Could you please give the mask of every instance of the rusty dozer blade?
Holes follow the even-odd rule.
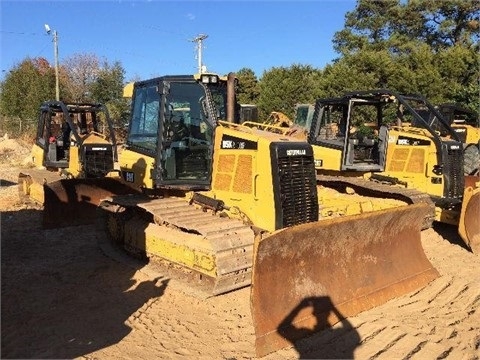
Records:
[[[102,199],[106,198],[113,195],[123,195],[138,192],[120,180],[112,177],[104,177],[106,178],[68,179],[64,179],[44,184],[43,187],[44,192],[43,225],[44,228],[56,228],[68,226],[91,224],[95,223],[96,215],[96,208]]]
[[[460,216],[459,220],[458,231],[462,239],[469,248],[476,254],[480,254],[480,220],[479,222],[480,214],[480,177],[476,176],[465,176],[465,188],[463,196]]]
[[[367,213],[359,215],[318,221],[281,230],[255,244],[251,297],[251,307],[256,337],[256,354],[260,357],[292,344],[297,340],[336,323],[343,318],[351,316],[384,303],[391,299],[423,287],[440,275],[426,257],[421,244],[421,224],[430,208],[424,204],[416,204],[403,207]]]

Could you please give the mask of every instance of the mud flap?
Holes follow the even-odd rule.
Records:
[[[416,204],[403,207],[362,214],[354,216],[324,220],[281,230],[263,239],[255,245],[251,295],[251,306],[256,338],[256,354],[260,357],[292,344],[298,339],[310,335],[343,319],[384,303],[391,299],[421,288],[440,275],[426,257],[421,244],[421,224],[430,208],[424,204]]]
[[[465,187],[459,221],[458,231],[462,239],[469,248],[476,254],[480,254],[480,223],[479,219],[480,209],[480,178],[477,176],[465,176]]]
[[[56,228],[68,226],[91,224],[95,223],[96,215],[96,208],[102,199],[106,198],[113,195],[121,195],[133,193],[138,193],[134,189],[115,178],[105,177],[106,178],[76,179],[63,179],[48,183],[43,185],[44,191],[43,228]]]

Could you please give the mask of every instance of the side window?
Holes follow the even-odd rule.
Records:
[[[137,90],[135,94],[131,130],[128,137],[127,143],[133,145],[152,151],[155,151],[157,142],[157,133],[159,117],[159,107],[160,95],[158,94],[156,85],[151,85]]]
[[[321,125],[318,137],[319,140],[330,140],[346,136],[345,135],[346,129],[346,107],[342,105],[329,105],[324,107],[324,109],[321,120]]]

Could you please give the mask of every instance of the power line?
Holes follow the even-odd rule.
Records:
[[[46,36],[44,33],[34,33],[20,32],[8,31],[0,30],[0,33],[8,34],[19,35],[32,35],[39,36],[37,35]]]

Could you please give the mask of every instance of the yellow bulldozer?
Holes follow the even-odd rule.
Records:
[[[31,152],[31,160],[34,167],[20,171],[18,181],[20,198],[26,202],[34,202],[43,206],[43,223],[45,228],[87,223],[94,220],[95,209],[101,197],[111,194],[103,189],[115,187],[116,192],[131,191],[115,181],[106,180],[101,185],[97,179],[115,175],[115,165],[117,154],[115,134],[107,109],[103,104],[93,103],[68,103],[60,101],[46,101],[40,106],[35,140]]]
[[[480,228],[478,220],[480,197],[480,177],[476,176],[464,176],[464,147],[458,133],[437,109],[422,96],[401,94],[387,89],[351,92],[337,98],[319,99],[314,106],[302,105],[297,109],[295,123],[292,127],[284,129],[284,133],[299,139],[306,138],[313,147],[317,172],[326,181],[335,181],[336,177],[350,178],[352,182],[368,180],[373,188],[389,186],[407,191],[416,190],[429,195],[435,203],[435,220],[457,226],[461,237],[467,246],[475,253],[480,252]],[[478,174],[478,167],[469,171]]]
[[[256,354],[261,356],[288,345],[299,336],[289,336],[296,326],[312,326],[322,314],[330,319],[321,326],[329,326],[342,319],[381,304],[395,297],[417,290],[440,275],[423,253],[420,237],[424,219],[431,216],[433,204],[428,196],[416,201],[414,194],[376,191],[377,197],[373,199],[353,191],[341,181],[321,183],[316,173],[312,146],[305,141],[240,124],[240,107],[235,97],[236,79],[233,73],[226,76],[205,73],[192,75],[164,76],[134,83],[131,94],[132,104],[126,141],[118,159],[119,178],[110,177],[116,184],[103,182],[108,177],[96,178],[90,185],[109,192],[97,206],[97,226],[119,248],[170,275],[188,279],[190,285],[215,296],[251,285],[251,307],[256,336]],[[306,306],[295,321],[289,321],[291,312],[308,299],[329,299],[316,305],[314,314]],[[64,199],[65,204],[76,208],[78,203]],[[120,194],[115,187],[132,189]],[[334,307],[336,316],[329,316]]]
[[[472,110],[458,104],[452,103],[445,103],[435,107],[443,116],[446,121],[457,134],[464,147],[464,173],[466,176],[471,175],[478,175],[480,164],[480,118],[478,114]],[[295,126],[304,128],[308,132],[311,126],[313,116],[315,108],[315,104],[295,104],[295,113],[293,122]],[[418,114],[423,117],[429,122],[429,117],[433,115],[429,110],[417,109]]]
[[[459,138],[462,142],[464,147],[464,171],[465,175],[479,175],[480,161],[480,118],[479,114],[470,109],[455,103],[444,103],[437,107],[439,111],[445,118],[447,122],[457,134]]]
[[[125,145],[119,156],[120,182],[129,185],[141,193],[122,195],[114,193],[103,200],[98,207],[99,225],[112,241],[128,253],[179,277],[187,277],[191,286],[198,286],[211,295],[218,295],[252,284],[252,312],[256,334],[257,355],[261,356],[289,344],[283,333],[295,325],[282,323],[288,315],[304,298],[325,297],[347,317],[423,286],[439,275],[424,254],[420,241],[420,232],[424,218],[432,213],[432,204],[428,196],[417,202],[410,196],[385,194],[385,200],[372,202],[370,198],[351,193],[340,181],[334,186],[320,185],[315,172],[313,149],[305,140],[301,141],[240,124],[240,107],[235,98],[236,79],[233,73],[223,77],[212,73],[180,76],[167,76],[136,82],[133,87],[131,117]],[[310,324],[315,318],[304,313],[300,324]],[[327,313],[331,311],[331,305],[319,310]],[[286,279],[293,282],[290,287],[284,288]]]

